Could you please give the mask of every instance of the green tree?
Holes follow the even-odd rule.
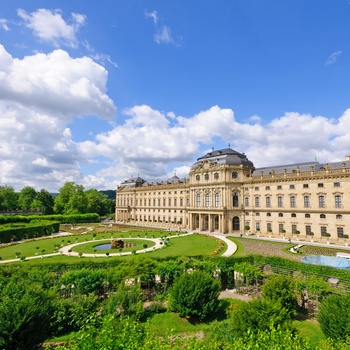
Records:
[[[61,187],[59,191],[59,195],[55,198],[54,205],[54,211],[59,214],[73,214],[82,213],[80,214],[86,213],[86,199],[84,193],[84,189],[82,185],[77,185],[73,182],[67,182]]]
[[[203,320],[208,314],[217,312],[218,302],[218,298],[220,291],[220,286],[218,281],[213,278],[210,274],[200,271],[195,271],[192,273],[185,273],[178,278],[174,283],[170,292],[169,299],[169,307],[171,311],[179,312],[181,316],[196,316]]]
[[[108,196],[100,192],[95,189],[88,189],[90,190],[85,191],[85,195],[87,203],[87,212],[90,213],[96,213],[100,215],[101,216],[103,216],[109,213],[108,208],[109,203],[108,202]]]
[[[40,209],[44,212],[42,213],[46,215],[53,214],[54,212],[53,207],[54,209],[54,201],[53,197],[47,190],[43,189],[42,189],[38,192],[37,196],[37,200],[40,202]]]
[[[22,209],[26,210],[30,209],[34,201],[37,197],[37,193],[35,189],[31,187],[27,186],[28,187],[25,187],[20,191],[18,199],[18,206]]]
[[[291,315],[296,315],[297,310],[298,306],[298,300],[295,281],[292,277],[281,275],[272,275],[269,279],[264,285],[262,289],[262,296],[267,300],[269,300],[275,303],[279,303],[280,305],[291,313]]]
[[[285,329],[290,329],[291,325],[291,321],[290,312],[286,309],[280,306],[280,304],[269,300],[257,299],[252,300],[252,301],[241,304],[233,313],[225,330],[230,332],[234,336],[244,336],[248,330],[254,332],[261,331],[265,331],[282,327]]]
[[[350,295],[332,295],[322,300],[317,317],[323,332],[326,336],[336,340],[340,339],[344,339],[350,336]]]
[[[13,210],[17,208],[18,206],[18,195],[11,186],[0,186],[0,210]]]

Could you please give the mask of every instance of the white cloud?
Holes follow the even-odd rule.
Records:
[[[175,46],[180,46],[182,41],[182,37],[174,37],[172,34],[171,28],[167,25],[163,24],[157,12],[155,11],[150,11],[152,12],[145,11],[145,17],[147,18],[151,18],[153,21],[155,30],[154,37],[154,41],[158,44],[171,44]]]
[[[12,58],[1,45],[0,47],[0,170],[0,184],[6,184],[16,187],[17,191],[26,186],[32,186],[38,189],[43,188],[55,191],[67,181],[80,181],[84,178],[79,167],[82,162],[88,162],[80,152],[70,130],[67,125],[76,116],[94,115],[99,117],[110,118],[115,115],[115,107],[112,100],[106,95],[107,71],[87,57],[74,59],[61,49],[48,54],[38,54],[20,59]]]
[[[78,13],[72,13],[70,20],[66,22],[63,18],[60,10],[55,10],[51,11],[47,9],[39,9],[35,12],[29,13],[22,9],[18,9],[17,13],[19,17],[21,17],[27,27],[33,30],[34,35],[38,37],[42,41],[49,42],[58,47],[62,44],[71,47],[77,47],[78,43],[76,36],[77,32],[86,22],[86,16]]]
[[[342,55],[342,51],[338,50],[338,51],[333,52],[327,59],[325,63],[325,65],[331,65],[335,63],[336,63],[337,59]]]
[[[12,58],[0,44],[0,100],[13,101],[27,107],[32,107],[38,110],[58,114],[65,118],[71,119],[75,115],[95,115],[107,118],[114,116],[115,112],[115,107],[112,100],[106,95],[107,71],[88,57],[72,58],[64,50],[56,50],[48,54],[41,53],[20,59]]]
[[[0,18],[0,28],[1,28],[6,31],[9,31],[10,29],[7,24],[9,22],[5,19]]]

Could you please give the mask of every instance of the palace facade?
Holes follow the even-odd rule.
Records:
[[[322,164],[315,162],[275,166],[256,169],[244,153],[240,153],[230,148],[210,152],[198,159],[191,169],[188,178],[181,179],[175,176],[166,181],[149,182],[139,177],[133,177],[121,183],[116,192],[116,221],[129,222],[151,226],[178,227],[189,230],[229,233],[247,232],[264,235],[289,235],[296,234],[309,239],[326,237],[333,239],[346,238],[350,233],[350,156],[342,162]]]

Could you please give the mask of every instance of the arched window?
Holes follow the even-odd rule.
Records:
[[[210,194],[208,193],[206,193],[205,198],[205,206],[208,207],[210,206]]]
[[[336,217],[336,219],[342,219],[342,215],[341,214],[337,214]]]
[[[205,180],[209,180],[209,174],[205,174],[204,176]]]
[[[215,205],[216,207],[220,207],[220,195],[221,194],[217,193],[215,195]]]
[[[305,218],[310,218],[310,214],[305,214]]]
[[[271,213],[267,213],[267,216],[270,217],[271,217]]]
[[[214,173],[214,179],[217,180],[219,179],[219,174],[218,173]]]
[[[196,200],[197,207],[200,207],[201,205],[201,196],[202,195],[198,194],[197,193]]]
[[[279,217],[283,217],[283,213],[279,213],[278,216]]]
[[[326,217],[326,215],[324,214],[320,214],[320,218],[323,219],[327,218]]]
[[[292,212],[291,217],[295,218],[297,216],[295,215],[297,214],[293,213]]]
[[[200,179],[200,175],[196,175],[196,181],[199,181]]]

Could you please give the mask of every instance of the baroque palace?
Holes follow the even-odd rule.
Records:
[[[116,221],[130,222],[143,225],[169,227],[178,227],[189,230],[229,233],[239,233],[244,232],[265,235],[287,235],[297,234],[305,238],[318,238],[327,237],[333,239],[346,238],[350,231],[350,156],[345,161],[322,164],[317,162],[303,163],[260,168],[256,169],[244,153],[240,153],[229,148],[212,151],[199,158],[190,171],[188,178],[181,179],[175,176],[166,181],[148,182],[139,177],[133,177],[121,183],[116,192]]]

